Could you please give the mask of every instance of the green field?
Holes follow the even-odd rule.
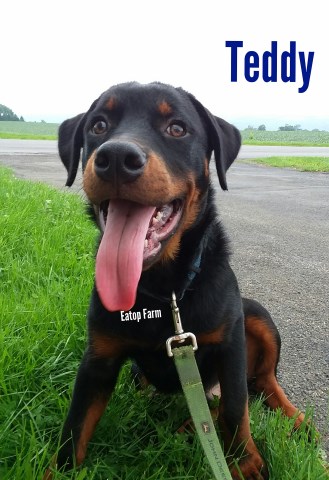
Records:
[[[243,143],[253,145],[284,145],[307,146],[329,146],[329,132],[323,131],[310,131],[306,130],[290,131],[269,131],[247,130],[241,131]],[[0,122],[0,138],[51,139],[56,139],[59,124],[54,123],[36,122]]]
[[[37,122],[30,122],[0,121],[0,138],[27,139],[46,139],[53,140],[57,139],[57,133],[59,124],[55,123]]]
[[[85,346],[86,336],[85,319],[93,282],[94,260],[94,247],[97,235],[96,229],[84,213],[84,202],[78,195],[59,191],[45,185],[16,179],[8,169],[0,168],[0,440],[0,480],[40,480],[58,446],[59,433],[68,408],[75,376]],[[184,398],[180,396],[153,395],[151,389],[138,393],[130,376],[128,363],[123,370],[107,411],[98,426],[89,448],[85,465],[76,471],[54,473],[54,480],[208,480],[212,478],[197,439],[193,436],[174,433],[189,415]],[[305,425],[293,432],[293,420],[283,417],[280,411],[271,412],[257,401],[251,403],[251,426],[254,438],[269,467],[271,480],[324,480],[328,479],[320,443],[314,430]]]
[[[329,132],[325,131],[310,131],[306,130],[288,131],[270,131],[248,130],[249,129],[241,131],[243,144],[258,145],[283,145],[306,146],[329,146]]]

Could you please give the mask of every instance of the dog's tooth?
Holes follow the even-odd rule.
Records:
[[[162,219],[163,215],[164,214],[160,211],[159,210],[156,216],[157,221],[160,221]]]
[[[159,219],[155,217],[153,217],[152,220],[152,226],[159,222]]]
[[[147,248],[148,247],[148,243],[149,243],[148,239],[145,239],[144,242],[144,248]]]

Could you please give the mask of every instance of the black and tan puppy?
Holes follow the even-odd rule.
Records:
[[[88,442],[115,386],[120,367],[127,358],[133,359],[148,381],[162,392],[176,392],[180,387],[173,360],[167,356],[165,345],[167,338],[173,335],[173,324],[170,304],[171,292],[175,290],[185,330],[195,333],[199,347],[196,356],[205,389],[209,389],[219,381],[221,389],[219,425],[226,446],[243,447],[245,455],[240,462],[240,468],[246,479],[267,479],[268,475],[266,467],[250,435],[248,411],[247,381],[251,379],[258,392],[263,392],[270,408],[280,408],[290,417],[296,415],[296,426],[303,420],[303,416],[288,400],[276,379],[276,369],[279,358],[280,337],[267,311],[256,302],[241,298],[236,279],[229,265],[227,242],[223,228],[218,219],[209,174],[209,163],[213,152],[220,186],[226,191],[226,171],[237,156],[240,146],[240,136],[237,129],[223,120],[214,116],[190,94],[181,89],[158,83],[144,85],[129,83],[109,88],[91,106],[89,111],[63,123],[59,131],[59,153],[68,173],[67,186],[73,184],[78,168],[81,150],[84,189],[102,234],[96,260],[95,287],[92,294],[88,318],[89,342],[77,375],[72,402],[62,435],[61,447],[57,460],[58,466],[80,464],[84,461]],[[232,467],[232,477],[240,478],[236,470]]]

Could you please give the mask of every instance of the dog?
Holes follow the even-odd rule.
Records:
[[[245,479],[268,479],[268,470],[251,436],[248,411],[248,381],[272,409],[280,408],[288,417],[294,417],[297,428],[305,417],[288,399],[275,378],[280,351],[280,336],[267,310],[254,300],[241,298],[236,278],[229,264],[228,240],[222,224],[218,219],[209,165],[213,154],[220,187],[227,191],[226,172],[237,156],[241,143],[239,131],[226,121],[213,115],[191,94],[181,89],[157,82],[145,85],[133,82],[113,86],[92,103],[88,111],[62,123],[59,129],[59,154],[68,174],[66,186],[71,186],[75,180],[82,152],[83,188],[101,233],[95,264],[95,282],[88,315],[88,344],[77,375],[70,409],[62,431],[61,445],[56,461],[57,467],[80,465],[86,456],[87,445],[114,389],[120,369],[126,359],[131,358],[145,379],[161,392],[170,393],[179,391],[180,384],[173,360],[166,355],[166,339],[174,334],[170,303],[172,291],[176,294],[185,330],[195,333],[198,345],[196,357],[204,387],[207,391],[219,382],[221,391],[218,424],[226,450],[244,451],[238,465]],[[234,464],[230,469],[233,479],[241,478]],[[49,470],[45,478],[52,478]]]

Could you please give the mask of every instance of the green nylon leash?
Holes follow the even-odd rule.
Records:
[[[215,428],[208,405],[201,379],[196,362],[192,346],[184,346],[172,349],[175,363],[180,379],[185,397],[193,420],[196,431],[206,456],[216,480],[232,480]]]
[[[167,351],[169,356],[174,358],[175,364],[194,425],[205,454],[216,480],[232,480],[215,428],[208,405],[194,353],[197,348],[196,339],[192,333],[184,333],[183,331],[178,308],[176,302],[175,294],[173,292],[172,299],[172,309],[175,326],[176,335],[167,340]],[[184,342],[189,337],[192,341],[192,345],[182,346],[171,348],[172,342]]]

